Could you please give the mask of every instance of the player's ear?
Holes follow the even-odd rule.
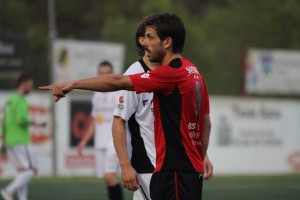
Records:
[[[167,37],[163,42],[163,45],[165,49],[168,49],[172,47],[173,41],[171,37]]]

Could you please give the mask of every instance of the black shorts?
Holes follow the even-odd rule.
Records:
[[[202,196],[202,189],[203,181],[202,176],[195,172],[181,171],[160,171],[155,173],[154,173],[151,179],[150,186],[150,193],[152,200],[201,200]]]

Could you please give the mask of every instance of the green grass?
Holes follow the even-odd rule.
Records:
[[[269,176],[215,176],[212,180],[204,182],[203,200],[300,200],[300,176],[298,173],[293,175]],[[107,193],[105,185],[102,179],[90,178],[37,178],[30,185],[30,193],[29,200],[88,200],[92,199],[107,200]],[[126,200],[132,199],[132,192],[123,189]],[[8,180],[0,180],[0,187],[2,187],[10,181]]]
[[[91,178],[37,178],[30,184],[29,193],[29,200],[93,200],[91,199],[100,200],[108,200],[106,187],[103,179]],[[132,192],[127,190],[123,189],[124,195],[126,200],[132,199]],[[0,180],[0,186],[1,188],[9,182],[9,180]]]
[[[204,187],[203,199],[206,200],[300,200],[300,174],[294,175],[270,176],[241,176],[231,177],[233,176],[216,177],[210,181],[205,182]]]

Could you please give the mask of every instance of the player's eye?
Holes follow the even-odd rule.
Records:
[[[149,34],[147,34],[146,37],[147,39],[152,40],[153,38],[154,37]]]

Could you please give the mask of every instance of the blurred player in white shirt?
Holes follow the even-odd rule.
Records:
[[[79,155],[82,155],[82,151],[85,146],[90,139],[94,136],[95,157],[96,167],[96,173],[97,177],[104,177],[105,182],[107,186],[109,197],[110,200],[122,200],[123,196],[121,187],[118,181],[117,173],[119,168],[119,163],[113,143],[111,128],[112,124],[114,107],[115,107],[115,96],[114,92],[104,92],[106,93],[95,92],[92,99],[92,110],[91,114],[94,119],[90,125],[87,132],[82,139],[77,148]],[[111,63],[105,61],[100,63],[98,67],[98,75],[111,74],[113,70]]]

